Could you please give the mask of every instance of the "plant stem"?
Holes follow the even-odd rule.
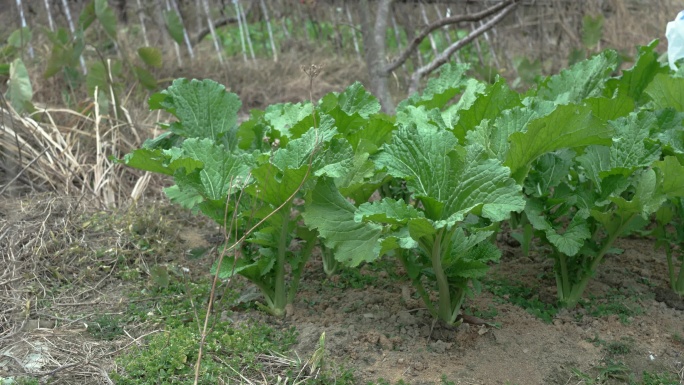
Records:
[[[287,292],[285,286],[285,268],[287,248],[288,244],[289,229],[290,203],[284,206],[280,212],[282,222],[279,236],[277,253],[275,282],[274,305],[273,309],[274,315],[279,316],[284,315],[284,310],[287,303]]]
[[[579,301],[590,280],[593,276],[598,266],[617,238],[625,229],[638,214],[633,214],[624,221],[623,221],[619,228],[608,236],[597,254],[592,261],[589,268],[583,271],[582,278],[580,281],[575,284],[570,283],[568,278],[568,286],[571,291],[563,293],[564,298],[559,298],[563,307],[571,308],[575,306]]]
[[[675,275],[675,268],[672,249],[669,244],[665,246],[666,250],[666,254],[671,287],[677,294],[681,296],[684,295],[684,262],[681,266],[677,278]]]
[[[339,266],[338,261],[334,257],[334,253],[329,249],[322,245],[321,252],[324,270],[325,274],[329,277],[335,274]]]
[[[318,238],[314,236],[310,239],[306,239],[306,245],[302,252],[302,257],[297,267],[293,268],[293,276],[290,285],[288,294],[287,303],[292,303],[296,294],[301,277],[303,271],[306,264],[310,258],[312,251],[315,246]]]
[[[435,318],[438,314],[434,306],[431,301],[429,296],[427,292],[420,281],[421,275],[419,274],[416,278],[412,278],[412,283],[418,292],[422,299],[428,310]],[[405,254],[411,252],[407,250],[403,250],[400,254],[399,258],[402,264],[407,272],[410,270],[408,264],[408,258]]]
[[[442,243],[445,235],[446,229],[440,229],[435,237],[431,252],[431,260],[439,292],[439,300],[438,317],[448,324],[452,315],[450,294],[448,280],[442,266],[442,253],[444,249]],[[451,240],[446,240],[447,244]]]

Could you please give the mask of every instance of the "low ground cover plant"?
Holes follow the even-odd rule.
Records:
[[[240,273],[259,287],[264,297],[264,308],[274,315],[283,316],[287,304],[293,301],[304,265],[317,245],[322,248],[327,273],[333,272],[335,263],[353,267],[391,254],[400,260],[432,315],[450,325],[458,322],[464,300],[500,254],[493,240],[507,219],[520,236],[525,251],[537,240],[547,247],[554,262],[560,305],[574,307],[606,254],[619,252],[612,247],[616,239],[645,227],[656,212],[660,229],[682,212],[659,208],[668,201],[671,209],[684,194],[682,128],[684,100],[684,80],[659,62],[654,50],[658,41],[640,49],[633,67],[616,76],[621,59],[614,51],[604,51],[544,80],[524,94],[512,90],[501,77],[489,84],[466,76],[468,65],[446,64],[424,90],[400,103],[395,116],[381,114],[379,102],[357,82],[340,93],[330,93],[317,102],[279,104],[251,112],[250,119],[238,125],[239,98],[215,82],[178,79],[166,90],[150,97],[150,107],[172,113],[178,120],[163,127],[169,130],[121,160],[129,166],[173,176],[176,184],[165,191],[171,200],[186,208],[205,214],[227,229],[225,251],[234,259],[215,268],[221,278]],[[666,242],[671,271],[676,270],[670,241]],[[682,281],[671,272],[674,290]],[[661,230],[661,239],[674,233]]]

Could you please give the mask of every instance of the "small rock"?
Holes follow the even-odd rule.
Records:
[[[452,347],[452,343],[447,343],[441,340],[437,340],[437,341],[430,343],[429,347],[436,353],[441,354],[445,353],[446,351]]]
[[[402,311],[397,314],[397,323],[402,326],[407,326],[414,325],[419,322],[418,321],[416,317],[412,314],[411,313],[406,311]]]
[[[385,350],[392,350],[393,348],[393,344],[384,334],[380,334],[378,341],[381,348]]]

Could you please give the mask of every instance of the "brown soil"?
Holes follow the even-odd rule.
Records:
[[[317,347],[320,335],[325,331],[328,354],[338,362],[353,367],[355,372],[364,382],[381,378],[394,382],[401,379],[410,384],[439,383],[443,374],[457,384],[571,384],[583,383],[573,372],[573,368],[592,375],[607,359],[623,362],[639,381],[644,370],[650,373],[682,373],[684,354],[683,300],[669,290],[664,256],[654,251],[650,240],[628,239],[618,243],[626,251],[620,256],[610,256],[586,292],[586,298],[594,297],[598,305],[617,299],[634,310],[643,309],[643,314],[620,318],[620,313],[596,317],[587,314],[587,309],[561,311],[549,325],[520,307],[495,296],[486,290],[466,303],[467,312],[478,310],[497,314],[491,319],[501,327],[465,325],[455,328],[436,326],[409,283],[381,271],[372,284],[359,288],[336,288],[333,280],[340,282],[339,276],[326,281],[318,265],[306,278],[291,316],[283,322],[283,326],[296,326],[300,334],[298,353],[306,355]],[[542,257],[521,258],[518,249],[511,248],[502,262],[491,270],[496,281],[514,281],[539,290],[539,299],[553,301],[556,289],[553,278],[536,278],[543,273],[552,273],[551,261]],[[617,355],[611,354],[609,347],[625,343],[630,351]],[[371,273],[367,267],[360,270],[362,275]]]
[[[300,337],[294,349],[299,357],[309,357],[324,331],[328,365],[340,364],[353,370],[359,383],[383,379],[414,384],[440,383],[443,374],[456,384],[589,384],[572,371],[577,370],[595,377],[609,363],[624,363],[623,375],[631,375],[640,383],[642,372],[673,374],[684,384],[684,301],[669,291],[665,258],[648,239],[623,239],[617,246],[625,250],[621,256],[609,256],[586,292],[589,302],[575,310],[558,312],[549,324],[512,303],[514,294],[493,294],[495,285],[526,285],[536,293],[533,299],[550,302],[556,297],[551,262],[540,249],[533,250],[530,257],[521,257],[519,248],[501,240],[504,256],[500,264],[494,266],[481,294],[467,300],[465,312],[488,320],[497,326],[462,325],[453,329],[436,324],[393,259],[383,259],[378,266],[368,265],[327,278],[318,259],[310,262],[295,303],[284,320],[275,319],[255,310],[236,311],[232,318],[250,322],[265,322],[277,328],[296,327]],[[27,202],[0,202],[0,247],[13,252],[0,254],[0,377],[27,370],[60,383],[107,384],[107,373],[115,368],[114,356],[143,345],[140,336],[158,329],[160,325],[126,325],[126,336],[112,341],[99,340],[84,331],[95,315],[125,315],[128,292],[139,289],[139,282],[121,281],[116,266],[116,254],[94,257],[95,250],[115,249],[142,267],[173,261],[201,274],[207,267],[178,256],[178,251],[215,243],[216,228],[208,221],[194,217],[165,203],[117,214],[103,212],[84,215],[86,203],[70,198],[39,197]],[[130,237],[130,233],[143,234],[155,250],[144,254]],[[600,305],[617,305],[616,310],[591,313]],[[627,380],[611,379],[600,384],[622,384]],[[94,253],[77,253],[80,246]],[[31,361],[29,357],[45,357],[43,361]]]

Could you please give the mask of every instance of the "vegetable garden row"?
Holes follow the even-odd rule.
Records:
[[[446,64],[421,92],[401,102],[394,117],[381,113],[378,101],[357,82],[340,94],[328,94],[316,103],[278,104],[252,111],[248,120],[238,125],[239,98],[215,82],[178,79],[166,90],[150,97],[150,107],[172,113],[178,120],[163,126],[168,130],[121,160],[128,166],[172,176],[176,184],[164,190],[172,202],[208,216],[225,228],[229,237],[222,254],[237,258],[219,258],[213,269],[222,279],[238,273],[254,283],[264,295],[264,308],[274,315],[283,315],[286,304],[293,301],[302,272],[316,245],[320,246],[326,273],[333,275],[338,264],[355,267],[386,255],[398,258],[432,315],[449,324],[458,323],[462,302],[501,254],[495,243],[496,235],[504,227],[520,239],[525,254],[533,244],[541,244],[554,261],[559,303],[569,308],[576,305],[606,254],[619,254],[614,241],[629,234],[651,235],[666,252],[672,289],[684,295],[684,255],[679,247],[684,240],[684,71],[674,72],[659,60],[656,41],[639,49],[633,66],[619,73],[620,55],[608,50],[538,82],[537,86],[520,94],[500,78],[492,85],[466,76],[467,65]],[[312,82],[318,73],[309,71]]]

